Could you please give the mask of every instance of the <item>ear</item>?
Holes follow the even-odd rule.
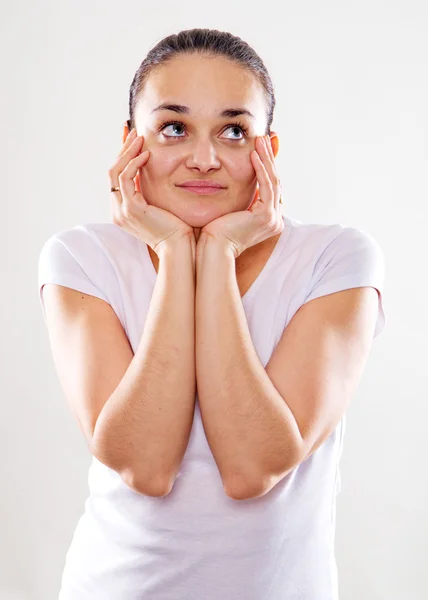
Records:
[[[279,139],[277,133],[273,131],[271,131],[270,134],[270,139],[274,156],[275,157],[277,156],[279,149]]]
[[[136,176],[134,180],[135,181],[136,191],[140,193],[141,193],[140,176],[140,171],[138,171]]]
[[[123,128],[122,143],[124,144],[129,133],[130,129],[130,121],[128,120],[123,124]]]

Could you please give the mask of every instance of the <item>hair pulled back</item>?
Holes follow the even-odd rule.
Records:
[[[197,53],[208,56],[220,56],[233,61],[249,71],[258,79],[264,90],[267,107],[267,123],[264,135],[269,135],[275,106],[274,88],[268,72],[261,58],[247,43],[240,38],[229,33],[213,29],[194,28],[170,35],[164,38],[151,49],[139,67],[130,86],[129,99],[129,117],[128,124],[129,130],[135,127],[135,110],[146,81],[151,73],[156,67],[165,63],[181,54]]]

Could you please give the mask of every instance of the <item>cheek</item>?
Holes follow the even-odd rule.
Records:
[[[149,181],[153,182],[155,181],[160,182],[170,175],[173,172],[177,165],[178,159],[174,154],[163,148],[154,147],[150,149],[150,158],[146,165],[141,169],[142,173],[142,177]]]
[[[158,170],[161,169],[168,170],[168,166],[175,165],[179,159],[179,156],[177,152],[174,152],[170,149],[163,146],[154,146],[151,151],[151,159]]]
[[[249,156],[246,155],[241,157],[235,157],[228,165],[228,171],[232,174],[234,181],[239,183],[243,185],[249,185],[255,181],[256,176],[255,171],[252,164]]]

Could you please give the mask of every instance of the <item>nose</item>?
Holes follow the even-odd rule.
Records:
[[[208,171],[219,169],[221,165],[220,161],[214,146],[210,141],[204,140],[195,141],[188,146],[188,154],[186,157],[186,166],[190,169],[196,169],[201,172],[210,172]]]

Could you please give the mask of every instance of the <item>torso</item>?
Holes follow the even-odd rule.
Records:
[[[239,256],[235,263],[236,269],[236,276],[241,299],[250,288],[264,267],[273,251],[281,234],[278,234],[248,249]],[[156,272],[158,272],[159,259],[156,253],[148,246],[149,253]]]

